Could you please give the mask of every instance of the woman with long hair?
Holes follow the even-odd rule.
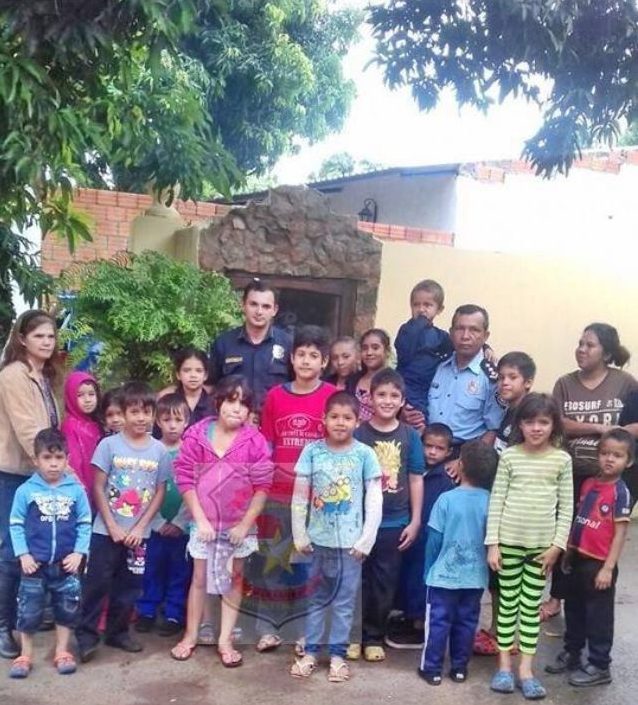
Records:
[[[9,531],[9,519],[11,507],[16,490],[32,473],[35,466],[33,444],[38,432],[49,427],[57,427],[60,419],[53,391],[55,382],[58,350],[55,319],[42,310],[31,310],[19,316],[12,328],[0,367],[0,657],[11,658],[18,656],[19,650],[12,633],[15,626],[17,589],[20,577],[18,563],[13,552]]]

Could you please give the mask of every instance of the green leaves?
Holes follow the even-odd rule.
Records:
[[[638,45],[638,8],[635,2],[619,2],[615,0],[522,0],[515,2],[508,0],[396,0],[390,3],[374,6],[370,11],[370,20],[377,43],[377,62],[385,68],[386,80],[390,86],[409,85],[421,108],[427,110],[437,105],[441,93],[447,86],[454,90],[459,104],[470,104],[485,110],[495,98],[501,101],[511,95],[520,95],[545,107],[544,125],[526,143],[524,154],[541,174],[548,176],[557,170],[565,173],[580,150],[595,141],[611,144],[617,139],[620,119],[638,114],[638,94],[636,90],[636,49]],[[539,98],[548,86],[551,90],[546,100]]]
[[[143,192],[150,181],[160,190],[180,183],[182,198],[229,194],[243,184],[246,175],[264,173],[300,136],[314,141],[341,127],[355,89],[343,77],[340,60],[355,39],[361,13],[332,10],[318,0],[8,0],[0,3],[0,228],[18,232],[33,224],[66,238],[72,251],[81,240],[90,239],[90,224],[71,208],[72,188],[78,184]]]
[[[240,321],[238,300],[227,278],[215,272],[204,272],[192,265],[152,252],[146,252],[123,263],[105,260],[74,267],[60,279],[59,288],[76,292],[73,329],[65,334],[66,338],[77,343],[73,356],[75,360],[82,359],[93,342],[100,340],[104,346],[99,362],[99,376],[105,383],[110,384],[127,379],[147,379],[158,387],[170,382],[172,367],[170,353],[182,347],[193,346],[206,351],[213,337]]]

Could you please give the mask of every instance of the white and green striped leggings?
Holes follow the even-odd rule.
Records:
[[[517,624],[519,636],[519,646],[521,653],[534,654],[536,650],[540,627],[540,618],[539,611],[546,580],[539,563],[535,559],[547,549],[499,545],[502,567],[498,574],[499,596],[499,606],[497,624],[497,639],[499,650],[508,652],[513,648]]]

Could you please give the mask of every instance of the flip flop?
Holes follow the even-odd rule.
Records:
[[[295,659],[295,661],[291,667],[290,674],[293,677],[303,679],[308,678],[313,674],[317,667],[317,663],[315,657],[307,654],[299,659]]]
[[[384,661],[386,657],[385,650],[380,646],[366,646],[363,651],[364,655],[364,659],[368,662],[377,662]]]
[[[77,669],[77,665],[74,656],[68,652],[61,652],[55,655],[53,663],[57,670],[58,674],[62,675],[66,675],[75,673]]]
[[[218,647],[218,655],[222,665],[226,668],[235,668],[241,666],[243,662],[243,657],[241,653],[232,647]]]
[[[19,656],[13,660],[9,674],[10,678],[19,679],[27,678],[32,668],[32,659],[26,656]]]
[[[259,640],[256,646],[257,652],[262,653],[272,651],[278,648],[282,643],[282,639],[278,635],[272,634],[268,634],[262,636]]]
[[[340,659],[336,660],[331,660],[329,668],[328,681],[337,683],[342,682],[347,682],[350,678],[350,666],[345,660]]]
[[[189,659],[192,655],[194,650],[196,649],[196,645],[189,643],[185,641],[180,641],[171,649],[170,653],[172,658],[178,661],[185,661]]]

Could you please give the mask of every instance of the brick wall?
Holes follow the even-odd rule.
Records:
[[[60,271],[74,261],[83,262],[112,256],[117,252],[126,249],[132,221],[150,207],[152,203],[151,197],[147,195],[91,189],[78,189],[73,204],[77,209],[86,213],[92,220],[93,241],[79,244],[73,256],[69,253],[67,244],[52,232],[45,237],[42,247],[42,265],[44,270],[53,275],[58,275]],[[178,201],[174,205],[185,220],[201,220],[226,213],[229,207],[207,202]]]
[[[50,232],[44,239],[42,247],[42,266],[45,271],[55,276],[73,262],[83,262],[110,257],[119,251],[126,250],[132,221],[151,206],[153,200],[147,195],[91,189],[78,189],[73,206],[89,215],[92,221],[93,241],[86,243],[80,243],[73,255],[69,254],[67,243]],[[359,229],[375,235],[378,239],[401,240],[417,243],[427,243],[454,246],[454,233],[399,226],[359,222]],[[186,221],[198,221],[226,214],[231,206],[212,203],[176,200],[174,206]]]

